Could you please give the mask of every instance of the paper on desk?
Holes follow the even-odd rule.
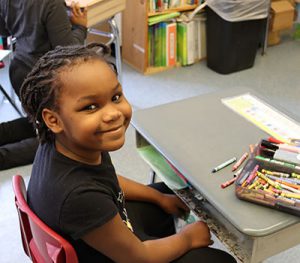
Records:
[[[150,146],[140,147],[142,148],[137,148],[138,151],[141,156],[155,172],[160,178],[170,189],[177,190],[185,188],[188,186],[186,182],[184,180],[177,176],[177,175],[166,161],[162,155],[157,151],[155,149],[153,146],[149,145]]]
[[[263,130],[275,138],[284,142],[288,142],[293,138],[300,138],[300,126],[297,122],[261,100],[254,96],[248,93],[242,95],[233,97],[224,98],[220,101],[224,104],[231,109],[241,115],[261,129]]]
[[[4,59],[7,55],[10,55],[8,54],[12,51],[8,50],[0,50],[0,61]]]

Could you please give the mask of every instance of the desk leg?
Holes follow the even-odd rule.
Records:
[[[89,33],[97,35],[108,38],[110,40],[105,44],[107,45],[111,45],[109,44],[114,43],[115,47],[116,67],[117,69],[119,82],[122,84],[122,63],[121,52],[120,43],[119,30],[116,22],[113,16],[112,18],[108,20],[108,24],[109,22],[111,32],[105,32],[97,29],[91,28],[89,28],[88,31]]]
[[[114,41],[115,47],[116,65],[117,69],[119,82],[122,84],[122,63],[121,52],[120,43],[119,30],[116,22],[114,18],[112,18],[108,21],[111,28],[112,33],[114,36],[113,43]]]

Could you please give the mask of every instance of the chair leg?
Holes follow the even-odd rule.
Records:
[[[15,103],[7,93],[4,88],[0,85],[0,89],[2,93],[3,93],[6,98],[14,108],[19,114],[22,118],[23,116],[23,114],[22,113]]]

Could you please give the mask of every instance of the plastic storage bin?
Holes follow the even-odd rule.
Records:
[[[253,19],[242,21],[236,21],[232,22],[224,19],[215,12],[209,7],[206,8],[207,14],[207,66],[218,73],[227,74],[245,69],[250,68],[254,65],[257,50],[259,45],[263,43],[266,29],[267,18],[259,19]]]
[[[270,157],[265,147],[260,144],[256,147],[254,155],[248,160],[236,181],[236,196],[240,199],[266,206],[295,215],[300,216],[300,173],[299,166],[274,159]]]

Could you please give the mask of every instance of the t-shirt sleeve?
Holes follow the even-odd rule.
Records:
[[[51,44],[52,48],[54,48],[59,45],[61,46],[72,45],[78,45],[83,44],[87,34],[87,29],[81,26],[74,26],[73,28],[67,13],[66,8],[64,4],[64,1],[60,0],[53,0],[45,2],[48,7],[44,9],[46,13],[42,16],[45,18],[46,27],[48,34],[49,40]]]
[[[110,193],[104,187],[103,190],[96,189],[93,187],[81,186],[72,191],[72,192],[65,201],[62,207],[60,219],[60,225],[62,230],[76,240],[80,238],[92,230],[96,228],[101,226],[113,218],[118,212],[118,210],[114,202]]]

